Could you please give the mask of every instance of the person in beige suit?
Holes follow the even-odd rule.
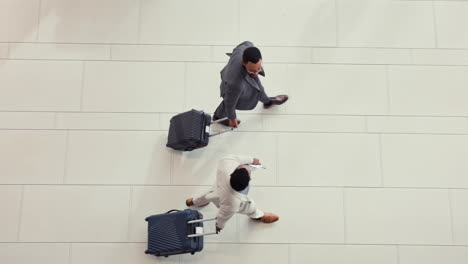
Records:
[[[272,213],[267,213],[257,208],[255,202],[248,197],[249,186],[251,171],[249,164],[256,165],[261,165],[259,159],[247,156],[240,156],[230,155],[222,158],[218,164],[216,182],[210,191],[200,196],[187,199],[186,206],[205,206],[212,202],[219,208],[216,221],[216,231],[218,232],[224,228],[226,222],[236,213],[247,215],[253,220],[265,223],[272,223],[278,221],[279,217]]]

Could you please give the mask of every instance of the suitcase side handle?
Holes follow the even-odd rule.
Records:
[[[171,210],[170,210],[167,212],[166,213],[176,212],[180,212],[182,210],[173,209]]]

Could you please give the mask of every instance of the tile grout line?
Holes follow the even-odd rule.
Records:
[[[42,0],[39,0],[38,3],[38,9],[37,13],[38,15],[37,20],[37,24],[36,31],[37,29],[36,36],[36,42],[40,41],[39,40],[40,24],[41,22]]]
[[[400,246],[398,245],[396,245],[396,252],[397,264],[400,264],[401,260],[400,259]]]
[[[439,50],[457,50],[464,51],[468,50],[468,47],[464,48],[450,48],[440,47],[436,48],[424,47],[417,47],[411,46],[405,47],[383,46],[349,46],[315,45],[302,45],[262,45],[262,47],[271,48],[317,48],[340,49],[366,49],[401,50],[415,49],[426,50],[430,49]],[[137,45],[146,46],[164,46],[187,47],[204,47],[212,45],[218,47],[232,47],[238,44],[236,40],[231,44],[224,44],[226,45],[209,43],[201,44],[179,43],[135,43],[115,42],[111,45],[133,46]],[[59,45],[63,44],[74,45],[108,45],[110,42],[53,42],[43,41],[39,42],[33,41],[0,41],[0,44],[7,43],[32,44],[40,44]]]
[[[338,5],[337,0],[334,0],[335,12],[335,24],[336,22],[335,29],[335,46],[338,47],[339,47],[339,42],[340,44],[339,37],[339,22],[338,9]]]
[[[288,246],[287,250],[288,254],[287,252],[288,258],[288,264],[292,263],[291,260],[292,262],[291,257],[291,244],[289,243],[286,245]]]
[[[237,34],[238,42],[239,42],[243,41],[240,39],[241,33],[241,10],[242,6],[241,4],[241,0],[237,0],[238,9],[237,22],[238,27],[237,30]]]
[[[382,138],[382,134],[378,134],[379,148],[379,155],[380,179],[380,185],[381,187],[385,187],[384,175],[383,160],[383,147]]]
[[[65,139],[65,145],[64,162],[63,178],[62,180],[64,185],[68,185],[67,182],[68,167],[68,163],[69,155],[68,156],[69,150],[69,137],[70,131],[68,130],[66,130]]]
[[[386,80],[385,81],[386,85],[386,89],[387,101],[386,99],[387,107],[387,115],[391,115],[392,111],[391,106],[391,99],[390,84],[389,69],[389,65],[386,65],[385,68],[385,76]]]
[[[248,130],[244,131],[236,131],[236,133],[266,133],[264,134],[271,133],[294,134],[301,134],[312,135],[316,134],[345,135],[372,135],[376,134],[389,135],[397,135],[414,136],[418,135],[429,136],[458,136],[463,137],[468,135],[468,133],[439,133],[403,132],[388,132],[384,133],[378,132],[371,132],[367,133],[365,132],[343,131],[329,131],[325,130],[317,131],[273,131],[275,130],[267,131],[263,131]],[[81,129],[59,128],[60,129],[40,128],[0,128],[0,131],[75,131],[98,132],[167,132],[167,129],[100,129],[88,129],[90,128]]]
[[[174,179],[173,181],[174,175],[173,177],[174,169],[173,170],[174,162],[174,153],[172,150],[170,153],[170,158],[169,175],[170,175],[169,180],[169,184],[172,185],[173,185]]]
[[[397,190],[431,190],[435,191],[448,190],[468,190],[468,187],[464,188],[442,187],[423,187],[401,186],[355,186],[331,185],[327,186],[313,185],[251,185],[257,188],[302,188],[315,189],[319,188],[324,189],[376,189],[388,190],[390,189]],[[79,184],[0,184],[0,186],[50,186],[73,187],[126,187],[130,186],[139,187],[209,187],[213,185],[192,185],[170,184],[103,184]]]
[[[113,61],[113,51],[114,45],[108,45],[109,50],[108,51],[109,55],[108,53],[109,61]]]
[[[309,63],[314,63],[316,60],[316,49],[314,48],[309,48]]]
[[[188,97],[187,99],[188,89],[187,76],[188,62],[184,62],[184,66],[183,79],[184,77],[183,90],[184,93],[183,98],[183,109],[186,109],[188,104]]]
[[[18,225],[17,236],[16,241],[20,243],[21,243],[20,239],[21,229],[23,214],[24,205],[24,201],[25,185],[21,185],[20,203],[20,207],[18,219]]]
[[[276,134],[275,136],[276,154],[276,185],[279,185],[280,181],[279,168],[280,168],[279,163],[280,162],[279,157],[279,146],[280,138],[279,140],[280,134]]]
[[[143,0],[140,0],[139,2],[138,19],[137,37],[137,42],[139,46],[141,42],[141,30],[142,18]]]
[[[59,129],[58,124],[58,118],[59,112],[52,113],[54,114],[54,126],[53,124],[54,130]]]
[[[434,37],[434,42],[435,48],[438,48],[439,45],[438,40],[437,20],[437,15],[435,4],[435,3],[433,0],[431,1],[432,5],[433,15],[433,19]]]
[[[455,240],[454,223],[454,218],[453,207],[452,202],[453,204],[452,194],[452,190],[447,189],[449,208],[450,218],[451,236],[452,241],[452,245],[455,245]]]
[[[287,244],[296,245],[312,245],[333,246],[337,245],[350,246],[387,246],[389,247],[394,246],[417,247],[433,247],[468,248],[468,244],[459,245],[443,244],[389,244],[377,243],[371,244],[367,243],[355,244],[357,243],[349,244],[326,242],[321,243],[319,242],[305,242],[301,243],[279,242],[276,243],[272,242],[269,243],[265,242],[240,243],[230,241],[232,242],[206,242],[206,244],[219,245],[289,245]],[[106,241],[76,241],[72,242],[68,241],[51,241],[53,242],[29,241],[20,242],[14,241],[1,241],[0,245],[5,244],[70,244],[118,244],[148,244],[144,241],[134,242],[136,241],[130,242]]]
[[[346,189],[344,188],[341,189],[342,195],[342,200],[343,218],[343,235],[344,243],[342,244],[346,244],[348,243],[347,228],[346,208]]]
[[[7,51],[6,58],[9,59],[10,59],[11,53],[10,55],[11,44],[9,43],[7,43]]]
[[[126,237],[127,241],[130,241],[131,223],[131,218],[132,212],[133,202],[134,186],[130,186],[129,193],[129,208],[127,220],[127,232]]]
[[[366,130],[363,130],[367,133],[371,133],[369,132],[368,123],[368,116],[364,116],[364,129]]]
[[[360,114],[342,114],[320,113],[291,113],[271,114],[264,112],[262,113],[245,113],[242,115],[249,116],[306,116],[308,117],[313,116],[317,116],[321,117],[325,116],[336,117],[361,117],[365,116],[374,117],[389,117],[412,118],[451,118],[468,119],[468,115],[450,116],[418,115],[393,115],[371,114],[366,115]],[[176,114],[179,112],[153,112],[149,111],[145,112],[130,112],[108,111],[63,111],[41,110],[36,111],[28,110],[0,110],[0,113],[69,113],[92,114]]]
[[[80,103],[80,112],[84,111],[83,110],[84,99],[84,95],[85,77],[86,65],[86,61],[83,61],[82,66],[81,83]]]
[[[322,61],[318,62],[312,62],[294,61],[286,62],[272,62],[267,65],[309,65],[314,66],[327,65],[350,66],[393,66],[412,67],[410,66],[427,67],[468,67],[468,63],[460,64],[432,63],[433,64],[410,63],[365,63],[351,62],[353,63],[345,62],[326,62]],[[70,59],[62,58],[64,59],[46,58],[31,58],[27,59],[21,58],[1,58],[0,61],[43,61],[64,62],[62,61],[71,62],[137,62],[172,63],[189,63],[212,64],[218,64],[225,63],[225,61],[212,61],[186,60],[159,60],[123,59],[115,59],[111,60],[107,59]]]
[[[72,251],[73,243],[69,243],[69,253],[68,260],[68,264],[72,264]]]

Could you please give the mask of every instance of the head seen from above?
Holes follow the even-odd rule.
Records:
[[[230,180],[230,184],[232,188],[236,191],[241,191],[245,189],[249,185],[250,179],[250,175],[251,171],[248,165],[241,165],[236,168],[236,169],[231,175]]]
[[[243,54],[242,63],[247,72],[250,76],[255,77],[262,71],[262,57],[261,53],[259,49],[255,47],[250,47],[246,49],[245,49]]]

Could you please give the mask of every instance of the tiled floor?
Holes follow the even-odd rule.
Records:
[[[214,0],[0,0],[0,212],[0,263],[11,264],[240,263],[309,264],[468,264],[468,49],[468,1],[458,0],[411,1],[401,0],[295,0],[288,1],[246,0],[218,1]],[[185,208],[185,198],[204,191],[213,183],[217,160],[225,153],[252,155],[259,158],[268,169],[254,174],[250,195],[262,209],[280,214],[280,221],[272,225],[258,224],[241,215],[234,216],[219,236],[206,237],[205,250],[200,254],[157,258],[144,254],[146,238],[146,216],[176,208]],[[183,153],[165,148],[169,119],[176,113],[193,108],[212,112],[219,103],[219,72],[228,58],[225,53],[244,40],[252,40],[262,50],[266,77],[261,80],[269,94],[288,93],[291,99],[285,105],[267,110],[260,108],[238,114],[243,122],[237,131],[213,138],[207,148]],[[216,207],[209,206],[200,210],[207,216],[216,216]]]

